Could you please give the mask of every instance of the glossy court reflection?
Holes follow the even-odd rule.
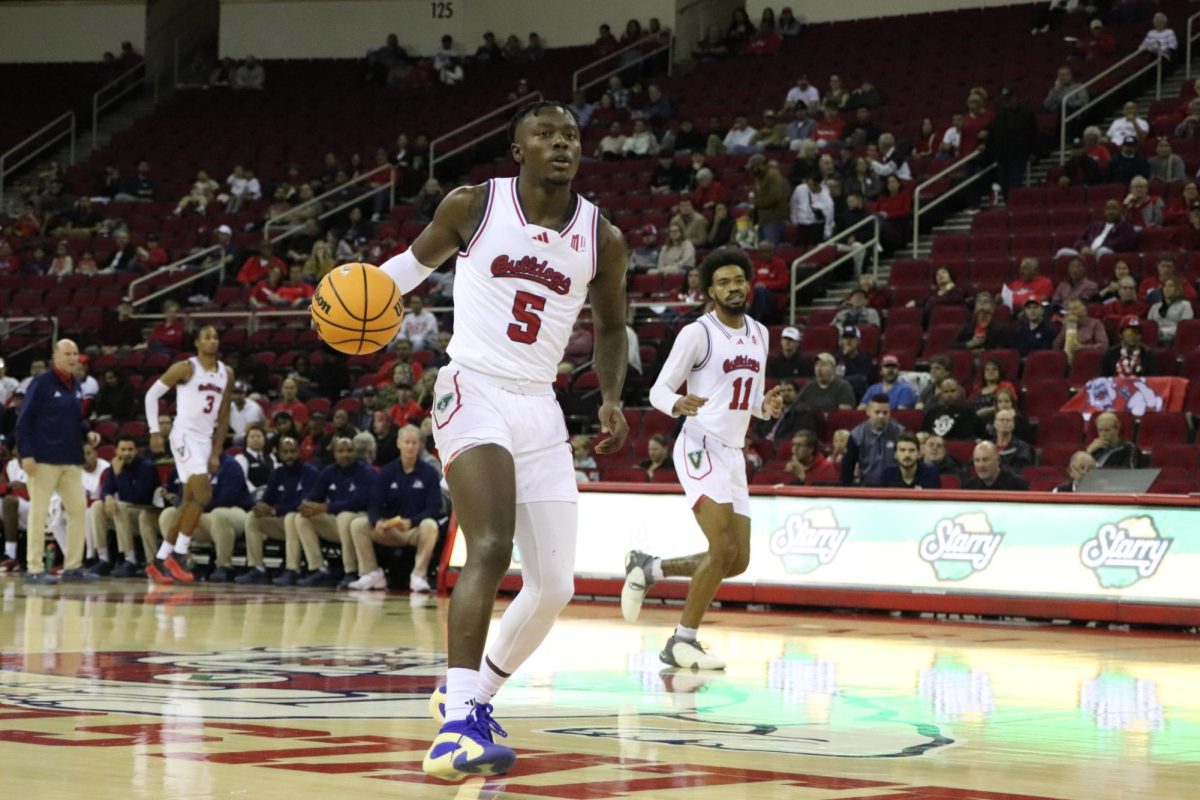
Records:
[[[721,613],[704,632],[731,660],[726,674],[663,672],[656,656],[672,613],[648,608],[640,626],[625,626],[613,604],[574,605],[536,656],[497,698],[497,714],[521,756],[513,773],[502,780],[453,786],[429,782],[419,764],[435,724],[426,717],[427,696],[444,671],[444,601],[413,605],[406,597],[194,588],[153,591],[119,582],[85,587],[26,587],[10,580],[0,583],[0,779],[6,796],[69,797],[85,785],[96,798],[325,797],[346,793],[369,798],[864,798],[989,800],[1031,798],[1189,798],[1200,775],[1200,696],[1195,689],[1200,643],[1183,634],[1141,635],[1042,627],[903,622],[872,617]]]

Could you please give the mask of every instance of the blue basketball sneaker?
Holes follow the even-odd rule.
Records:
[[[440,725],[445,722],[445,707],[447,694],[445,685],[440,685],[434,690],[429,699],[429,712],[434,721]]]
[[[466,720],[445,722],[432,744],[423,761],[423,770],[427,775],[449,781],[459,781],[472,776],[492,776],[506,773],[514,764],[516,756],[513,750],[493,743],[493,733],[506,738],[506,732],[491,717],[492,706],[488,704],[476,704],[472,709]]]

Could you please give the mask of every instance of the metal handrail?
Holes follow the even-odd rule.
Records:
[[[534,102],[539,102],[545,99],[542,91],[536,91],[511,101],[487,113],[481,115],[469,122],[431,141],[429,147],[429,179],[435,178],[435,168],[436,164],[473,147],[484,140],[506,130],[508,125],[507,118],[500,124],[475,137],[468,142],[440,155],[436,154],[437,144],[447,141],[497,115]]]
[[[1192,75],[1191,67],[1192,61],[1192,45],[1195,40],[1200,37],[1200,32],[1193,34],[1193,26],[1196,20],[1200,18],[1200,12],[1192,14],[1187,20],[1186,33],[1186,49],[1185,72],[1185,78],[1190,79]]]
[[[52,325],[48,339],[52,347],[58,340],[59,326],[57,316],[40,315],[38,316],[12,317],[0,318],[2,325],[4,338],[7,338],[25,327],[35,325],[40,322],[48,322]],[[5,356],[11,360],[21,354],[34,348],[44,340],[45,336],[38,336],[34,340],[17,350],[5,353]],[[17,323],[14,327],[13,323]]]
[[[1067,112],[1068,99],[1129,62],[1143,56],[1145,51],[1136,50],[1125,57],[1065,94],[1061,97],[1060,120],[1060,138],[1059,165],[1065,164],[1067,153],[1067,132],[1069,123],[1111,95],[1152,69],[1157,69],[1156,90],[1156,99],[1161,99],[1162,81],[1162,66],[1163,58],[1160,54],[1154,59],[1154,63],[1148,64],[1137,70],[1103,93],[1095,97],[1091,97],[1088,102],[1071,112]]]
[[[871,248],[874,264],[873,270],[877,275],[879,263],[879,245],[881,230],[881,222],[877,215],[871,214],[843,231],[811,248],[793,260],[790,266],[789,324],[795,325],[797,302],[797,293],[860,252],[862,248]],[[839,242],[867,225],[872,225],[874,230],[872,238],[866,242],[857,242],[858,247],[851,249],[841,256],[797,283],[797,272],[808,258],[829,247],[836,246]]]
[[[170,291],[187,284],[214,271],[220,267],[213,267],[197,272],[189,272],[178,281],[143,298],[136,298],[136,289],[143,284],[164,275],[186,270],[189,264],[198,262],[223,246],[213,245],[207,248],[190,254],[169,264],[163,266],[152,272],[134,279],[128,285],[126,289],[126,296],[135,308]]]
[[[599,77],[581,84],[580,79],[582,74],[604,63],[615,59],[632,50],[641,48],[645,43],[645,39],[635,41],[626,46],[586,64],[575,71],[572,78],[572,92],[586,90],[591,87],[605,81],[611,76],[624,71],[634,64],[644,61],[665,51],[668,53],[668,77],[672,74],[673,69],[674,47],[675,38],[672,33],[667,39],[666,43],[644,52],[639,58],[628,62],[620,62],[618,66],[609,70]]]
[[[374,186],[352,200],[346,202],[335,208],[326,210],[319,214],[317,219],[323,219],[384,190],[390,191],[391,205],[395,205],[395,189],[396,177],[394,165],[387,164],[377,167],[333,188],[328,191],[267,220],[263,227],[264,241],[273,243],[289,236],[303,227],[302,225],[289,224],[284,232],[272,237],[271,229],[282,221],[294,215],[298,210],[313,206],[319,207],[324,200],[342,192],[352,185],[368,181],[372,177],[385,171],[389,172],[391,179],[387,187],[381,186]]]
[[[939,172],[928,178],[914,189],[913,196],[913,225],[912,258],[917,258],[920,233],[920,216],[922,212],[920,201],[920,195],[921,191],[951,173],[982,155],[983,151],[978,149],[972,153],[962,158]],[[927,213],[963,188],[997,167],[996,163],[992,163],[982,170],[968,176],[939,197],[934,200],[923,210]]]
[[[76,134],[76,116],[74,111],[67,111],[53,120],[7,151],[0,155],[0,201],[3,197],[5,178],[55,144],[65,137],[70,137],[69,158],[68,164],[74,164],[75,158]],[[26,145],[35,141],[44,133],[50,130],[65,119],[69,121],[69,127],[48,139],[24,157],[10,165],[5,163]]]
[[[147,81],[148,75],[146,62],[143,60],[102,87],[93,94],[92,111],[92,145],[93,149],[97,148],[98,136],[98,124],[101,113]],[[141,72],[140,80],[127,80]]]

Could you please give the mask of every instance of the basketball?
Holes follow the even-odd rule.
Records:
[[[311,303],[311,314],[317,333],[324,342],[337,351],[352,355],[359,355],[377,352],[392,342],[399,330],[404,314],[403,299],[394,281],[378,267],[363,263],[348,263],[336,267],[325,275],[316,290]]]

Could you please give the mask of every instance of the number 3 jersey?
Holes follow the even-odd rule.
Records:
[[[677,393],[681,383],[687,381],[687,393],[708,399],[695,416],[686,418],[684,429],[712,437],[730,447],[742,449],[751,415],[761,416],[768,347],[768,334],[764,326],[748,316],[743,316],[743,327],[739,329],[728,328],[716,319],[715,312],[710,312],[681,330],[650,394],[650,399],[655,408],[670,416],[676,416],[673,405],[683,396]]]
[[[499,178],[488,181],[488,201],[476,233],[458,256],[454,288],[455,328],[447,351],[455,363],[482,374],[509,381],[550,386],[555,378],[571,333],[596,272],[599,213],[594,205],[576,194],[573,215],[561,232],[528,222],[519,204],[516,178]]]

